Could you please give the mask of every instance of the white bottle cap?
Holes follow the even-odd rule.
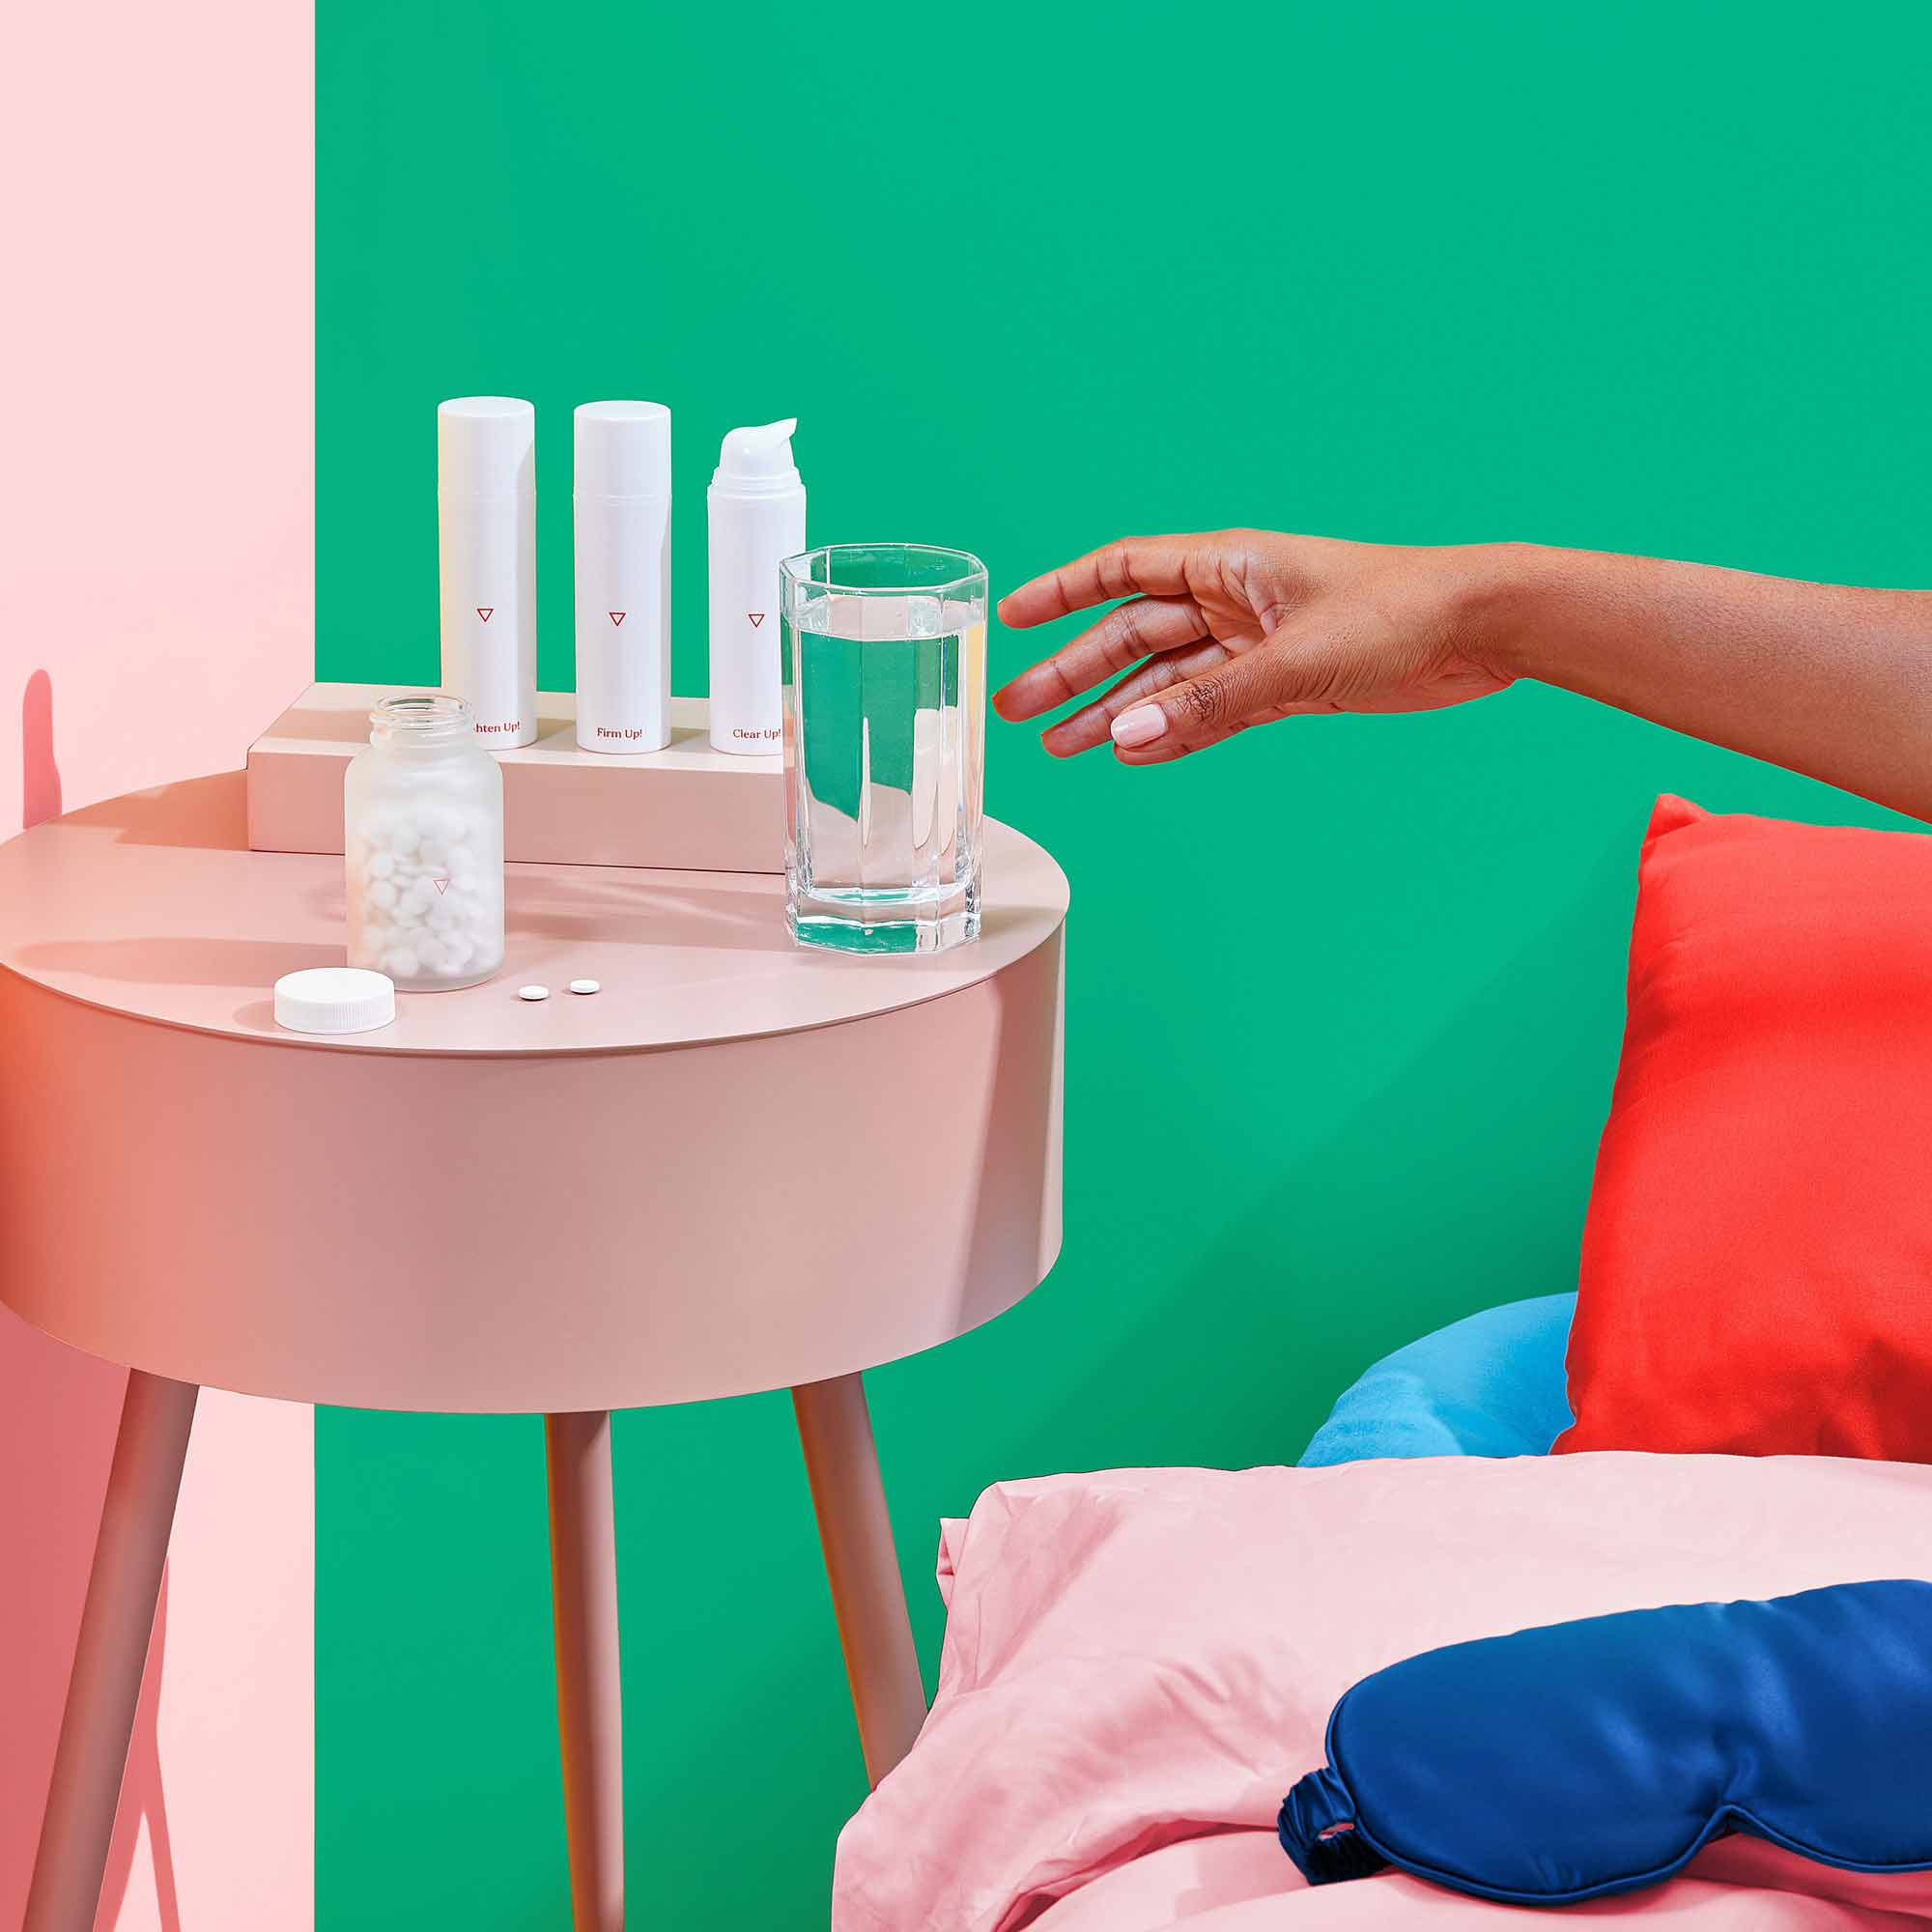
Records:
[[[797,418],[787,418],[765,425],[731,429],[723,439],[720,461],[713,479],[713,488],[729,494],[770,495],[795,488],[801,483],[789,441],[797,427]]]
[[[642,498],[662,501],[671,493],[671,412],[665,405],[642,401],[604,401],[579,405],[574,412],[574,471],[576,495],[581,497]]]
[[[527,400],[495,396],[478,396],[446,400],[438,407],[438,485],[440,494],[455,497],[534,496],[535,411]]]
[[[315,1034],[342,1034],[371,1030],[390,1023],[395,1015],[395,988],[390,979],[378,972],[350,968],[317,968],[298,971],[280,978],[273,986],[274,1015],[278,1024],[293,1031]]]

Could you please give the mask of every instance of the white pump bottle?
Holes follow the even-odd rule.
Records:
[[[779,624],[780,562],[806,549],[806,495],[789,443],[798,422],[793,417],[762,426],[732,429],[723,440],[720,461],[707,495],[709,532],[710,734],[713,748],[724,753],[771,754],[781,748],[781,711]]]

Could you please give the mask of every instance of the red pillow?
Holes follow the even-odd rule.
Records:
[[[1644,843],[1629,970],[1627,1032],[1586,1221],[1567,1373],[1576,1421],[1554,1449],[1821,1454],[1932,1462],[1932,837],[1711,815],[1676,797],[1660,799]]]

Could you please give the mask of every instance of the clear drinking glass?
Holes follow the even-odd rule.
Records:
[[[781,639],[787,802],[787,923],[798,943],[855,952],[939,951],[980,936],[987,575],[979,559],[962,552],[911,543],[822,546],[781,563]]]

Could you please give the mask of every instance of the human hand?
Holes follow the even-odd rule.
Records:
[[[1477,639],[1498,554],[1491,548],[1403,548],[1236,529],[1216,532],[1122,539],[1019,587],[999,602],[999,616],[1010,628],[1028,628],[1112,599],[1127,599],[1066,644],[1007,684],[992,700],[1009,721],[1035,717],[1122,672],[1110,690],[1045,731],[1041,742],[1054,756],[1068,756],[1111,740],[1122,763],[1166,763],[1273,719],[1301,714],[1416,711],[1446,706],[1504,689],[1512,675],[1485,661]]]

